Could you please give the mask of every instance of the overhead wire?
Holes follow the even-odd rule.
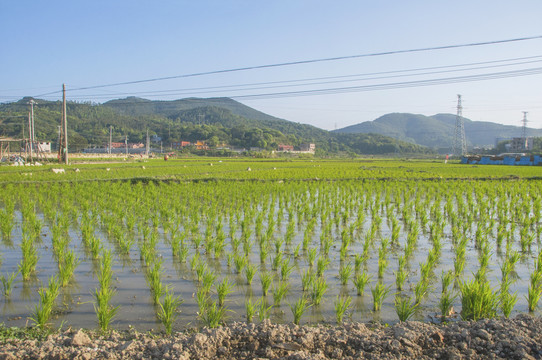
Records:
[[[282,82],[253,83],[254,86],[270,84],[277,84],[272,86],[253,87],[247,88],[248,84],[210,87],[193,88],[183,89],[171,89],[167,91],[156,91],[134,93],[132,92],[123,94],[119,93],[115,95],[130,95],[143,94],[149,97],[158,96],[187,95],[191,95],[215,93],[220,93],[227,89],[231,91],[248,91],[292,87],[323,85],[329,84],[373,80],[378,80],[414,76],[423,76],[454,72],[478,70],[483,70],[507,66],[515,66],[542,62],[542,59],[505,64],[455,69],[451,69],[443,71],[435,71],[419,73],[371,77],[366,76],[376,74],[395,74],[405,72],[417,71],[418,69],[400,70],[374,73],[350,75],[345,76],[321,78],[319,79],[342,79],[340,80],[316,82],[313,81],[319,78],[305,79],[310,82],[293,84],[294,81],[299,82],[303,80],[289,80]],[[72,96],[74,98],[108,98],[112,95],[95,95],[83,94]],[[441,69],[453,67],[461,67],[467,65],[450,65],[452,66],[433,67],[425,69]],[[493,61],[486,63],[495,63]],[[540,58],[540,55],[535,58]]]
[[[535,68],[494,73],[471,75],[446,78],[442,78],[390,83],[368,85],[364,86],[341,87],[337,88],[317,89],[298,91],[285,92],[267,93],[246,95],[230,96],[233,99],[255,99],[299,96],[333,94],[351,92],[371,91],[380,90],[386,90],[411,87],[448,84],[452,83],[476,81],[488,80],[540,74],[542,73],[542,67]]]
[[[314,59],[260,65],[218,70],[211,71],[177,75],[129,81],[73,88],[71,91],[77,91],[101,88],[125,85],[129,85],[152,82],[183,78],[194,77],[252,70],[270,68],[298,65],[333,61],[371,57],[401,54],[460,48],[500,44],[538,39],[542,39],[542,35],[532,36],[509,39],[470,43],[447,45],[430,47],[388,51],[342,56]],[[50,95],[59,93],[62,91],[58,91],[49,93],[36,95],[35,97]]]

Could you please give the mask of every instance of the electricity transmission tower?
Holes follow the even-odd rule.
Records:
[[[523,123],[522,130],[522,139],[523,149],[526,150],[528,149],[527,132],[527,122],[528,124],[527,116],[528,112],[524,111],[523,112],[524,116],[522,120],[522,125]]]
[[[462,110],[461,95],[458,94],[457,114],[456,118],[456,122],[454,134],[454,140],[452,150],[453,155],[460,155],[462,156],[467,154],[467,148],[465,131],[464,126],[464,122],[462,114]]]

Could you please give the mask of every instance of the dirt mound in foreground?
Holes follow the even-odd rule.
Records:
[[[71,330],[48,336],[44,341],[13,339],[4,340],[0,347],[0,359],[199,359],[327,359],[397,359],[401,358],[424,359],[498,358],[515,359],[542,359],[542,319],[520,314],[516,319],[494,319],[475,322],[454,322],[443,326],[413,321],[388,326],[377,324],[350,323],[335,327],[321,326],[312,327],[289,324],[274,324],[268,321],[258,324],[235,323],[215,329],[205,329],[197,333],[176,333],[170,337],[132,331],[112,333],[106,336],[91,332]]]

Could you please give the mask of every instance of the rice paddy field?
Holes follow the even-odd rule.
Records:
[[[509,316],[521,313],[539,314],[538,305],[542,292],[542,261],[541,234],[542,187],[540,167],[472,166],[432,161],[384,160],[245,160],[225,159],[202,159],[151,160],[144,162],[77,164],[63,167],[65,173],[53,173],[50,165],[39,167],[0,167],[0,321],[9,326],[57,327],[61,325],[94,329],[178,330],[240,321],[315,324],[374,320],[391,323],[409,319],[437,322]]]

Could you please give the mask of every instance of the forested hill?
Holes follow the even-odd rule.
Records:
[[[450,114],[440,114],[429,116],[405,113],[391,113],[380,117],[373,121],[369,121],[336,130],[337,133],[373,133],[384,134],[400,140],[414,143],[434,148],[451,148],[455,131],[456,115]],[[513,126],[481,121],[473,121],[464,117],[464,125],[468,146],[477,146],[494,145],[497,138],[509,138],[522,136],[522,128],[518,126]],[[527,128],[527,135],[536,137],[542,136],[542,129]]]
[[[206,140],[212,145],[224,143],[245,148],[256,147],[273,150],[280,144],[298,145],[311,142],[317,144],[317,151],[323,154],[327,153],[350,152],[369,154],[402,153],[427,153],[427,148],[375,134],[335,134],[313,126],[296,123],[270,116],[228,98],[197,99],[193,98],[171,101],[154,101],[132,97],[99,104],[68,102],[67,107],[70,146],[77,151],[89,145],[102,145],[108,141],[110,125],[113,130],[113,141],[123,141],[127,135],[129,142],[145,142],[147,128],[150,134],[160,136],[165,147],[172,141],[187,141]],[[57,141],[61,112],[61,103],[35,99],[35,128],[36,138],[42,141]],[[24,98],[17,102],[0,104],[0,136],[20,138],[28,123],[28,102],[31,98]]]

